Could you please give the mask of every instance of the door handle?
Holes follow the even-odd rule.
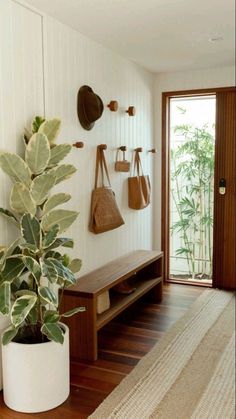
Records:
[[[225,178],[221,178],[219,181],[219,194],[224,195],[225,195],[226,191],[226,180]]]

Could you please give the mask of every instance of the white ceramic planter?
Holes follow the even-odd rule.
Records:
[[[7,316],[3,316],[1,313],[0,316],[0,337],[4,331],[10,324],[10,318]],[[1,391],[3,387],[2,376],[2,357],[1,344],[0,347],[0,389]]]
[[[33,413],[46,411],[54,408],[63,403],[68,397],[70,388],[69,377],[69,330],[67,326],[63,324],[62,326],[65,331],[64,341],[63,345],[51,341],[46,343],[36,344],[24,344],[12,342],[2,347],[3,372],[4,402],[10,408],[17,411],[28,413]]]

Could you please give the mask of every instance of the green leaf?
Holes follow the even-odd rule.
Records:
[[[48,165],[51,166],[58,164],[61,160],[63,160],[70,151],[72,147],[70,144],[59,144],[61,145],[57,145],[51,149],[51,156]]]
[[[17,226],[19,226],[19,223],[17,219],[14,214],[10,211],[6,209],[0,208],[0,214],[2,215],[12,222]]]
[[[44,215],[57,206],[62,204],[65,203],[71,199],[71,195],[66,193],[58,193],[48,198],[48,199],[44,205],[43,211]]]
[[[43,117],[39,116],[35,116],[34,120],[32,121],[31,128],[33,134],[37,132],[38,132],[39,128],[41,125],[45,120]]]
[[[36,211],[36,205],[32,198],[28,189],[21,183],[15,183],[15,184],[12,189],[10,197],[10,204],[12,209],[17,212],[21,214],[28,213],[35,215]]]
[[[3,345],[7,345],[8,343],[12,341],[12,339],[16,336],[18,332],[18,328],[16,328],[12,326],[11,326],[7,329],[6,329],[2,335],[2,343]]]
[[[13,254],[15,250],[19,250],[17,248],[19,244],[22,240],[22,238],[17,238],[8,248],[6,247],[2,248],[4,249],[0,249],[3,251],[0,251],[0,270],[3,270],[5,266],[5,263],[8,257],[9,257]]]
[[[32,217],[31,214],[24,214],[21,220],[21,229],[22,235],[25,240],[27,243],[26,245],[30,244],[31,245],[36,246],[36,248],[40,248],[40,226],[39,222],[36,217]]]
[[[53,210],[43,216],[41,223],[42,228],[44,232],[49,231],[52,227],[53,225],[58,224],[60,228],[59,233],[61,233],[65,231],[76,219],[78,215],[78,212],[74,211],[58,209],[59,210]]]
[[[38,133],[41,133],[46,135],[50,144],[52,144],[55,142],[56,138],[58,135],[60,130],[61,122],[60,120],[55,118],[55,119],[48,120],[41,124],[39,128]]]
[[[1,269],[3,269],[4,268],[6,259],[12,255],[17,248],[19,244],[22,240],[22,238],[18,238],[8,247],[4,247],[0,249],[0,261]]]
[[[47,250],[51,250],[61,246],[63,247],[72,248],[74,247],[74,241],[72,239],[68,238],[57,238],[54,243],[49,247],[48,248]]]
[[[2,270],[5,265],[5,253],[7,248],[6,247],[2,247],[1,245],[0,250],[0,271]]]
[[[36,203],[37,205],[41,205],[46,199],[50,190],[54,186],[55,182],[55,177],[47,173],[37,176],[32,182],[30,192],[33,199]]]
[[[55,258],[53,259],[61,260],[62,256],[59,252],[51,250],[47,251],[46,250],[45,256],[46,260],[48,258]]]
[[[17,278],[14,279],[14,282],[11,283],[11,293],[13,294],[19,290],[20,288],[22,283],[21,283],[21,279],[19,277]],[[24,281],[22,281],[22,282],[26,282]]]
[[[5,282],[0,285],[0,311],[3,315],[7,315],[10,313],[11,299],[11,287],[10,282]]]
[[[59,305],[58,304],[57,296],[55,294],[49,287],[44,286],[40,286],[38,289],[39,296],[43,299],[42,300],[46,302],[55,306]]]
[[[25,187],[29,188],[31,183],[31,173],[29,168],[22,158],[15,154],[11,153],[0,153],[0,166],[5,173],[11,177],[14,181],[22,183]]]
[[[57,323],[59,321],[60,317],[59,312],[55,310],[49,310],[45,311],[43,318],[45,324],[46,323]]]
[[[47,259],[43,259],[42,261],[41,259],[41,265],[43,276],[47,278],[51,283],[56,283],[58,278],[57,270],[56,269],[52,262],[49,262],[51,261]]]
[[[1,273],[2,277],[4,282],[11,282],[20,275],[25,267],[25,266],[21,259],[12,257],[12,258],[7,259],[6,262],[4,269]]]
[[[84,307],[79,307],[75,308],[66,312],[67,313],[62,314],[62,317],[70,317],[80,312],[85,312],[86,310],[86,308]]]
[[[43,239],[42,246],[44,249],[47,248],[52,245],[55,241],[59,232],[59,225],[57,224],[55,224],[46,234]]]
[[[41,276],[42,276],[41,268],[38,262],[33,258],[29,256],[23,256],[22,259],[23,262],[29,271],[33,276],[38,284],[39,284]]]
[[[28,143],[32,135],[32,132],[30,131],[26,128],[24,128],[24,133],[22,138],[24,146],[25,146],[25,148]]]
[[[181,248],[177,249],[175,253],[176,253],[176,255],[186,254],[190,254],[193,252],[189,249],[185,248]]]
[[[73,165],[69,165],[63,164],[65,165],[60,165],[48,171],[48,173],[52,174],[56,179],[56,184],[68,179],[75,173],[77,169]]]
[[[20,238],[17,238],[7,249],[5,255],[6,258],[12,255],[14,251],[18,246],[21,242],[22,240],[21,236]]]
[[[61,261],[64,266],[68,267],[71,261],[71,260],[68,254],[63,254],[62,258],[61,256]],[[58,260],[57,257],[56,259]]]
[[[25,319],[30,312],[31,310],[34,306],[37,300],[37,296],[25,295],[26,296],[19,297],[14,303],[12,307],[11,314],[11,321],[14,326],[17,327],[24,322]]]
[[[78,259],[73,259],[70,263],[68,267],[69,267],[70,270],[74,273],[75,273],[79,272],[82,266],[82,260]]]
[[[37,306],[34,306],[31,310],[27,317],[27,321],[30,322],[31,325],[37,324],[38,320],[38,311]]]
[[[29,296],[35,296],[37,297],[36,293],[28,289],[22,289],[17,291],[16,290],[15,294],[17,297],[21,297],[26,295]]]
[[[35,245],[27,243],[24,243],[20,245],[21,249],[24,250],[26,249],[27,250],[31,253],[35,253],[34,254],[38,252],[40,250]]]
[[[47,166],[48,163],[50,158],[50,146],[49,142],[47,138],[44,134],[40,133],[37,133],[33,134],[28,143],[26,147],[25,158],[26,162],[31,170],[33,174],[39,174],[43,172]]]
[[[59,325],[58,325],[55,323],[44,323],[44,324],[41,329],[41,332],[46,335],[49,340],[54,341],[57,343],[63,344],[64,340],[64,335],[62,330]]]
[[[48,259],[48,260],[53,263],[54,266],[57,271],[58,277],[58,279],[62,280],[64,282],[66,281],[71,284],[75,284],[76,283],[76,279],[72,271],[68,268],[63,265],[61,261],[51,258]]]

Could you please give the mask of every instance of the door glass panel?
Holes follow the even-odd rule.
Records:
[[[170,104],[170,228],[169,237],[170,247],[169,252],[170,256],[169,267],[170,279],[199,282],[211,282],[212,278],[213,219],[214,173],[215,127],[215,116],[216,100],[215,95],[209,96],[197,96],[181,98],[172,98]]]

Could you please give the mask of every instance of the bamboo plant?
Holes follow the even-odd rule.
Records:
[[[214,172],[214,138],[206,124],[201,128],[194,127],[190,125],[179,125],[174,128],[174,133],[184,138],[184,142],[171,152],[172,172],[171,176],[172,184],[171,193],[173,205],[177,212],[178,220],[172,223],[171,229],[173,235],[176,231],[182,242],[181,246],[175,251],[176,256],[184,257],[187,261],[189,276],[193,278],[197,276],[200,278],[204,276],[210,277],[212,266],[212,237],[213,215],[213,194]]]
[[[9,247],[0,247],[0,312],[4,315],[10,315],[11,326],[3,333],[2,341],[4,345],[13,340],[18,342],[35,343],[51,340],[62,344],[64,339],[63,331],[59,323],[63,317],[68,317],[85,309],[78,307],[66,313],[61,313],[60,304],[64,289],[76,283],[75,273],[81,269],[81,259],[75,259],[71,261],[67,254],[62,254],[61,248],[73,248],[73,240],[62,235],[77,218],[79,212],[58,208],[57,207],[69,201],[72,197],[67,193],[61,193],[51,194],[51,190],[54,186],[69,178],[76,172],[76,168],[70,164],[61,164],[62,160],[67,156],[71,149],[71,145],[67,144],[56,145],[55,141],[59,132],[61,123],[59,119],[45,120],[37,116],[32,123],[31,131],[26,131],[24,136],[25,150],[24,160],[19,155],[6,152],[0,153],[0,168],[13,180],[13,185],[10,195],[10,209],[0,208],[0,213],[17,226],[19,236]],[[61,287],[60,299],[56,290]]]

